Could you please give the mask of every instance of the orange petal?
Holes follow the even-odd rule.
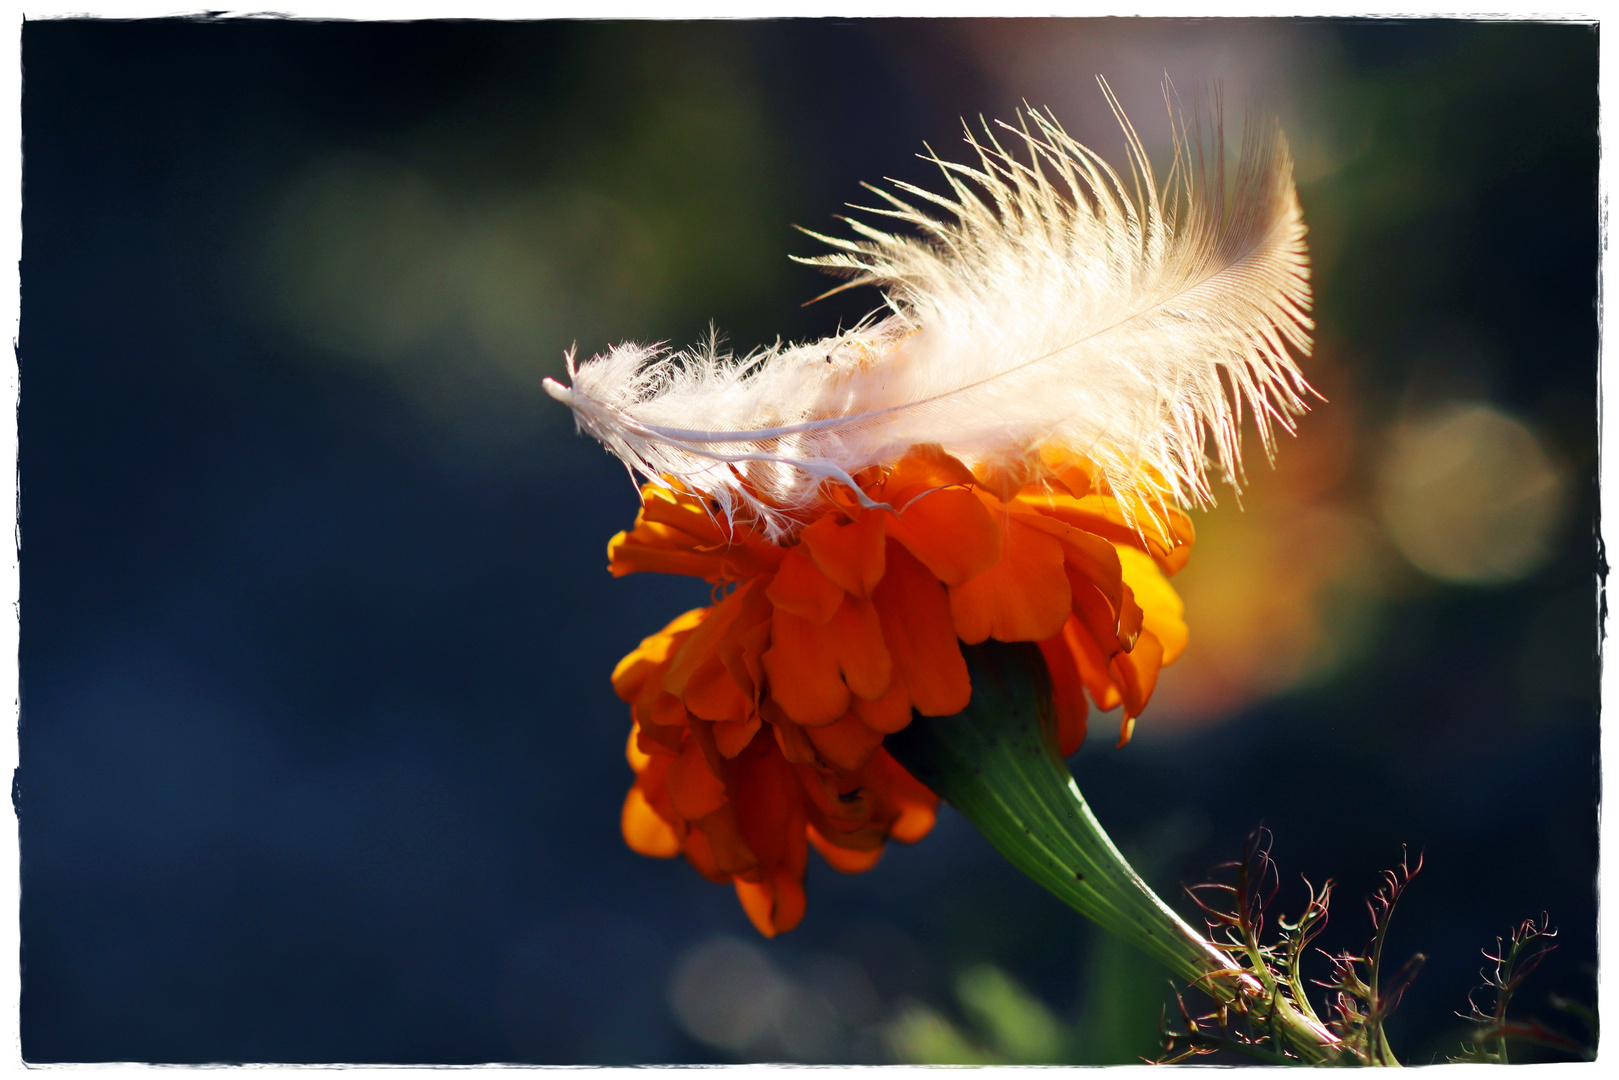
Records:
[[[758,701],[758,693],[764,682],[764,674],[760,658],[769,644],[770,624],[773,607],[766,593],[772,578],[768,575],[745,582],[735,592],[741,609],[718,643],[717,654],[736,682],[753,701]]]
[[[1076,662],[1083,682],[1098,709],[1106,711],[1116,707],[1120,700],[1119,690],[1115,683],[1110,664],[1111,655],[1103,652],[1091,633],[1077,619],[1065,624],[1063,635]]]
[[[686,687],[683,702],[690,713],[705,719],[718,722],[740,722],[746,720],[754,709],[752,699],[739,688],[730,673],[717,657],[711,657],[696,673]]]
[[[648,754],[640,749],[639,744],[640,729],[638,724],[633,723],[630,732],[626,747],[626,758],[632,770],[638,773],[645,769],[649,763],[650,759]]]
[[[851,713],[835,723],[827,726],[807,728],[806,733],[822,760],[842,770],[851,771],[861,768],[883,740],[883,734],[873,730]]]
[[[638,647],[619,661],[612,674],[612,685],[622,700],[633,701],[638,697],[645,681],[658,667],[666,662],[673,651],[684,641],[686,634],[704,620],[711,609],[699,608],[685,613],[669,623],[662,630],[642,640]]]
[[[664,727],[681,727],[688,724],[689,718],[687,711],[679,698],[664,691],[659,691],[649,687],[649,707],[644,718],[638,709],[636,716],[638,721],[642,721],[649,726]],[[644,702],[638,701],[638,706]]]
[[[743,840],[733,806],[725,805],[701,820],[692,822],[685,841],[685,852],[689,860],[713,880],[724,881],[729,875],[744,874],[756,876],[760,873],[759,860]],[[706,856],[706,868],[693,856]]]
[[[625,800],[621,815],[621,830],[627,845],[635,852],[652,857],[667,858],[680,854],[681,838],[674,828],[653,810],[639,786],[632,786]]]
[[[853,521],[846,525],[839,524],[833,515],[824,516],[804,529],[800,535],[804,546],[825,576],[844,590],[856,596],[869,597],[885,570],[884,516],[881,512],[855,511]]]
[[[899,510],[923,493],[934,489],[948,487],[971,487],[975,482],[973,474],[960,460],[948,454],[937,444],[917,444],[888,470],[873,494],[878,501],[885,502]]]
[[[643,726],[637,721],[635,725],[635,745],[638,750],[649,757],[677,757],[682,750],[685,734],[684,727],[655,725]]]
[[[885,749],[878,749],[862,772],[875,791],[875,797],[896,815],[889,834],[902,842],[913,843],[927,835],[936,822],[939,797],[909,774]]]
[[[1112,669],[1120,686],[1126,722],[1141,714],[1153,693],[1162,662],[1163,649],[1152,632],[1144,631],[1138,639],[1134,650],[1128,653],[1120,653],[1113,658]],[[1120,742],[1128,741],[1128,730]]]
[[[1046,515],[1013,512],[1013,518],[1031,527],[1037,528],[1062,542],[1065,565],[1083,576],[1095,586],[1116,610],[1121,604],[1121,587],[1122,579],[1118,551],[1110,542]]]
[[[725,566],[723,558],[712,552],[697,550],[699,542],[688,534],[664,525],[642,524],[631,532],[619,532],[610,540],[607,548],[610,572],[615,578],[637,572],[656,572],[700,577],[712,582],[723,576]]]
[[[951,716],[967,707],[971,692],[970,678],[954,629],[947,590],[920,562],[898,543],[889,543],[886,574],[874,592],[873,601],[879,613],[884,638],[891,653],[896,681],[903,681],[913,707],[924,716]]]
[[[839,673],[837,644],[827,627],[817,625],[778,607],[772,617],[772,645],[761,658],[768,679],[770,695],[794,721],[802,723],[831,723],[843,715],[849,708],[849,690]]]
[[[886,512],[884,524],[889,536],[899,541],[940,580],[949,585],[965,582],[995,565],[1002,556],[1002,532],[1000,524],[978,496],[964,488],[944,488],[923,495],[908,504],[894,504],[898,513]]]
[[[1117,652],[1135,643],[1133,635],[1128,642],[1121,641],[1118,613],[1091,582],[1070,570],[1069,575],[1074,617],[1078,620],[1077,632],[1088,635],[1103,658],[1109,659]],[[1139,610],[1136,618],[1139,624]]]
[[[1041,465],[1048,479],[1054,482],[1069,494],[1077,498],[1090,494],[1093,482],[1092,468],[1088,458],[1051,443],[1041,448],[1039,455]]]
[[[1063,545],[1041,531],[1016,520],[1008,523],[1003,556],[995,566],[962,584],[950,586],[950,607],[957,635],[971,645],[992,637],[1004,641],[1039,641],[1058,634],[1073,609],[1068,579],[1064,572]]]
[[[1124,578],[1141,610],[1141,626],[1156,637],[1163,649],[1163,664],[1172,663],[1187,645],[1188,629],[1183,617],[1184,604],[1172,585],[1153,560],[1133,548],[1121,547],[1119,553]]]
[[[770,938],[795,928],[802,919],[807,904],[802,882],[786,872],[779,872],[765,882],[757,883],[736,879],[735,888],[744,910],[754,925],[765,937]]]
[[[832,831],[852,832],[871,822],[874,806],[871,794],[861,780],[866,770],[859,770],[857,775],[835,775],[814,766],[800,765],[795,768],[802,792]]]
[[[1123,505],[1114,496],[1094,494],[1077,498],[1046,492],[1032,492],[1019,497],[1020,503],[1115,543],[1146,550],[1168,575],[1178,572],[1188,559],[1195,534],[1191,519],[1175,507],[1150,505],[1138,499],[1131,502],[1132,521],[1126,517]]]
[[[1024,487],[1034,482],[1043,470],[1036,456],[1032,454],[1021,455],[1007,454],[976,462],[972,470],[975,482],[980,489],[994,496],[1001,502],[1008,502]]]
[[[663,679],[663,689],[678,696],[684,696],[687,685],[696,673],[716,657],[717,648],[722,638],[743,608],[739,589],[711,608],[707,616],[685,639],[675,651]]]
[[[711,546],[727,545],[733,541],[733,531],[716,512],[701,500],[686,493],[672,491],[649,483],[641,488],[642,506],[636,523],[652,522],[674,528],[691,536],[695,543]]]
[[[666,782],[675,811],[683,818],[691,822],[705,817],[726,803],[727,797],[721,780],[712,772],[696,740],[690,740],[681,754],[669,767]]]
[[[683,847],[683,853],[690,864],[707,879],[716,883],[723,883],[732,879],[730,873],[720,869],[707,835],[699,828],[691,828],[687,832]]]
[[[866,850],[854,850],[836,845],[824,837],[814,826],[810,825],[807,830],[809,842],[834,869],[844,873],[857,873],[866,871],[874,867],[883,854],[884,848],[879,846]]]
[[[912,714],[911,696],[896,666],[888,692],[876,701],[868,701],[857,696],[851,700],[852,714],[868,727],[885,734],[899,731],[909,724]]]
[[[760,717],[756,714],[742,721],[716,723],[713,730],[716,746],[722,756],[726,758],[734,758],[750,745],[761,725]]]
[[[774,606],[817,624],[824,624],[832,618],[844,596],[844,590],[824,573],[801,544],[787,553],[766,592]]]
[[[807,861],[807,846],[803,800],[794,769],[780,754],[768,752],[757,756],[750,756],[739,763],[732,792],[734,809],[743,840],[765,869],[787,868],[802,874]]]
[[[1053,706],[1056,714],[1059,751],[1065,757],[1075,752],[1082,743],[1086,732],[1088,709],[1078,665],[1064,636],[1060,634],[1039,643],[1052,682]]]
[[[786,718],[771,722],[771,728],[779,747],[785,759],[794,764],[814,764],[817,760],[814,748],[809,740],[804,727]]]
[[[834,723],[848,711],[850,693],[875,701],[887,692],[893,666],[872,602],[849,596],[826,625],[819,626],[777,607],[772,622],[772,645],[762,658],[770,683],[770,693],[792,719],[805,725]]]
[[[892,675],[891,655],[886,645],[876,609],[870,600],[849,596],[827,627],[836,634],[839,647],[839,664],[851,693],[868,700],[878,700],[886,694]]]

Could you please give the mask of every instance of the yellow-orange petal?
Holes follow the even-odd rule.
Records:
[[[822,571],[801,544],[787,553],[765,593],[776,607],[816,624],[824,624],[833,617],[844,597],[844,590]]]
[[[872,595],[880,618],[883,635],[892,656],[895,678],[904,683],[913,708],[925,716],[949,716],[966,708],[972,694],[969,675],[954,628],[946,587],[900,544],[889,543],[886,574]]]
[[[675,828],[655,812],[639,786],[631,786],[624,803],[621,814],[621,830],[626,843],[634,852],[653,857],[668,858],[679,854],[682,846],[680,837]]]
[[[726,803],[727,799],[723,783],[711,770],[697,741],[693,739],[688,741],[680,756],[671,763],[665,780],[674,809],[685,820],[694,821],[708,816]]]
[[[896,512],[885,512],[884,523],[888,536],[898,541],[940,580],[950,586],[964,582],[993,567],[1002,557],[1002,533],[1000,523],[976,494],[965,488],[943,488],[920,496],[908,504],[895,504]]]
[[[845,591],[857,596],[869,597],[885,572],[885,536],[882,512],[855,510],[850,524],[839,524],[834,515],[827,515],[810,524],[800,534],[803,545],[824,575]]]
[[[809,842],[830,866],[843,873],[860,873],[873,868],[881,858],[884,848],[879,846],[866,850],[856,850],[840,846],[829,841],[812,824],[806,828]]]
[[[949,586],[950,607],[957,636],[971,645],[992,637],[1004,641],[1039,641],[1059,633],[1072,609],[1068,578],[1064,572],[1063,545],[1048,535],[1015,519],[1008,523],[1002,558],[996,565],[962,584]]]
[[[1185,648],[1188,638],[1188,628],[1183,616],[1184,603],[1155,561],[1136,549],[1121,546],[1118,552],[1124,578],[1142,612],[1141,626],[1156,637],[1163,650],[1162,664],[1172,663]]]
[[[876,748],[882,744],[883,734],[870,728],[851,712],[834,724],[806,729],[806,733],[823,761],[839,769],[853,771],[863,766]]]

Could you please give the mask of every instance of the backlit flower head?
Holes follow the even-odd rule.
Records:
[[[918,241],[854,224],[861,241],[830,241],[839,251],[814,262],[884,288],[888,313],[831,338],[732,360],[711,349],[672,355],[630,344],[571,369],[573,388],[546,383],[586,429],[648,478],[635,526],[608,545],[614,575],[646,570],[694,575],[715,583],[717,603],[679,616],[620,662],[612,681],[635,717],[627,755],[637,776],[622,813],[626,841],[646,855],[684,855],[710,879],[733,882],[750,919],[767,936],[793,927],[804,914],[803,874],[810,845],[841,871],[869,869],[889,837],[916,841],[932,827],[937,799],[883,749],[883,738],[922,717],[957,714],[973,694],[960,643],[1036,641],[1050,673],[1061,752],[1070,754],[1084,736],[1088,700],[1104,710],[1123,706],[1122,742],[1188,635],[1169,576],[1185,564],[1193,534],[1178,505],[1208,498],[1205,444],[1227,478],[1238,475],[1237,425],[1245,408],[1268,439],[1269,420],[1286,422],[1306,388],[1285,346],[1307,349],[1309,291],[1301,220],[1285,146],[1272,126],[1248,138],[1230,201],[1221,167],[1209,178],[1183,129],[1169,183],[1161,192],[1127,123],[1136,185],[1129,185],[1046,116],[1031,112],[1013,132],[1028,161],[970,137],[978,167],[942,163],[951,197],[898,186],[949,215],[935,220],[894,195],[884,213],[924,232]]]

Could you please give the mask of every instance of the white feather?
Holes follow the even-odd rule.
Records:
[[[971,466],[1025,460],[1030,452],[1054,443],[1089,457],[1114,490],[1156,501],[1210,502],[1207,445],[1223,477],[1236,484],[1240,474],[1239,425],[1249,410],[1269,452],[1272,421],[1288,429],[1309,390],[1287,348],[1308,356],[1310,291],[1303,225],[1286,144],[1273,122],[1247,130],[1229,200],[1218,124],[1212,179],[1204,166],[1201,137],[1178,125],[1173,168],[1163,189],[1157,188],[1141,144],[1103,84],[1130,144],[1132,185],[1065,133],[1050,115],[1030,111],[1011,132],[1027,153],[1027,161],[1004,151],[991,130],[982,144],[968,131],[977,166],[942,162],[948,197],[896,182],[897,190],[944,213],[937,217],[873,187],[890,206],[872,211],[921,231],[920,240],[850,222],[862,240],[822,239],[838,250],[809,262],[883,288],[887,312],[837,336],[733,358],[713,345],[673,354],[659,346],[621,345],[581,366],[568,356],[571,389],[547,379],[548,392],[574,409],[579,426],[656,484],[674,478],[730,515],[747,507],[780,537],[829,481],[854,487],[854,473],[894,461],[915,444],[936,443]]]

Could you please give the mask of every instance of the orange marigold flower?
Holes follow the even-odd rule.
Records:
[[[875,865],[887,840],[918,841],[934,824],[937,798],[882,749],[883,738],[921,716],[949,716],[966,708],[972,692],[960,642],[1037,641],[1051,674],[1061,751],[1072,754],[1084,737],[1089,700],[1102,710],[1123,706],[1122,746],[1153,691],[1160,667],[1178,657],[1188,637],[1179,599],[1166,579],[1184,564],[1193,536],[1190,520],[1177,510],[1122,501],[1081,461],[1048,454],[1014,475],[1005,469],[979,476],[936,447],[916,447],[893,465],[856,476],[866,501],[834,487],[782,543],[742,515],[730,522],[699,495],[648,484],[634,529],[615,535],[607,550],[614,575],[650,570],[703,577],[725,593],[714,605],[683,614],[641,643],[613,672],[613,687],[631,706],[634,721],[627,753],[636,778],[623,807],[623,835],[633,850],[660,858],[682,854],[710,880],[733,883],[749,918],[766,937],[793,928],[805,913],[803,880],[809,845],[840,871],[859,872]]]

